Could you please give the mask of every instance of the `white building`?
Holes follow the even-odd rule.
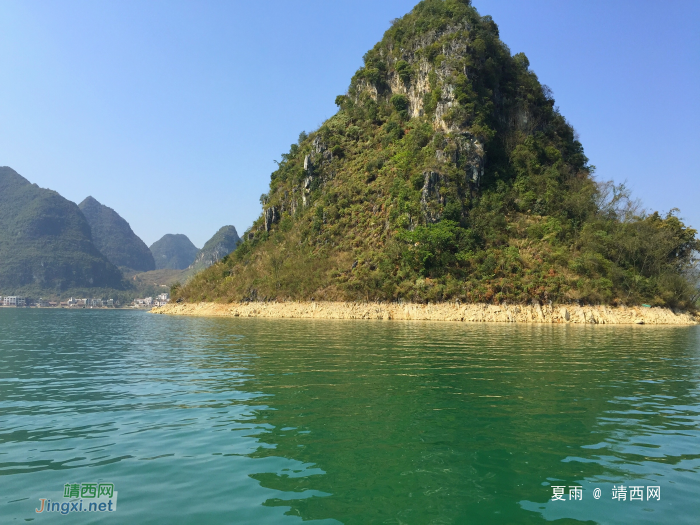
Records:
[[[163,293],[157,296],[157,300],[161,302],[166,302],[168,301],[170,297],[169,293]]]
[[[4,306],[13,306],[18,307],[26,305],[26,298],[17,296],[7,296],[3,298],[3,302]]]

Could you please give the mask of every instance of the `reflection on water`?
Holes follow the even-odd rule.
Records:
[[[0,515],[19,520],[41,518],[33,512],[40,497],[59,493],[66,482],[109,481],[119,492],[119,509],[110,519],[127,523],[290,523],[313,519],[323,523],[541,523],[562,518],[561,523],[696,523],[700,462],[700,330],[696,328],[522,326],[387,322],[171,318],[138,312],[5,310],[0,311]],[[661,502],[611,501],[611,488],[620,484],[661,486]],[[551,502],[552,485],[583,486],[583,501]],[[86,523],[96,519],[79,515],[70,522]],[[602,488],[601,500],[591,498],[594,487]]]

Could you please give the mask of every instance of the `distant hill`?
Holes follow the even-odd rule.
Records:
[[[189,267],[197,272],[210,266],[232,252],[237,246],[240,240],[235,227],[231,225],[227,225],[222,227],[212,238],[207,241],[202,249],[197,254],[194,261]]]
[[[166,269],[175,269],[182,270],[187,268],[194,262],[199,250],[189,239],[185,234],[166,234],[162,238],[151,245],[150,250],[153,256],[157,270]]]
[[[129,224],[114,210],[100,203],[90,195],[78,205],[91,227],[93,241],[98,248],[114,265],[140,271],[150,271],[156,268],[154,258],[146,244],[133,232]]]
[[[44,290],[55,293],[74,288],[102,288],[123,289],[122,274],[98,249],[92,241],[90,225],[76,204],[64,198],[55,191],[41,188],[25,179],[9,167],[0,167],[0,291],[6,294],[25,292],[29,290]]]

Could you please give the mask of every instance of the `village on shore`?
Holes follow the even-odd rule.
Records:
[[[128,308],[132,309],[137,308],[148,309],[155,307],[163,306],[168,303],[170,297],[169,293],[163,293],[155,297],[138,298],[129,303],[121,304],[119,300],[111,298],[107,299],[101,298],[76,298],[72,297],[65,301],[53,301],[42,298],[35,299],[24,296],[0,296],[0,308],[56,308],[93,309],[97,308],[106,309]]]

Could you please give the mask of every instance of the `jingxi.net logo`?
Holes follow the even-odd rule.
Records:
[[[114,489],[114,483],[68,483],[64,485],[63,499],[59,497],[49,498],[40,498],[40,502],[39,507],[35,509],[36,513],[53,512],[55,513],[66,514],[77,512],[115,512],[117,507],[117,497],[118,493]]]

